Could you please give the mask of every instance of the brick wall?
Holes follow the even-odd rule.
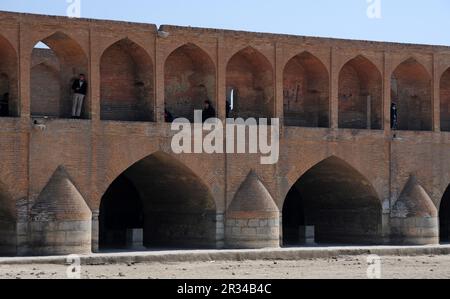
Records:
[[[101,119],[106,120],[139,121],[151,121],[153,118],[153,70],[151,60],[141,47],[128,40],[122,40],[108,48],[103,55],[101,61]]]
[[[162,27],[171,34],[166,38],[159,38],[154,25],[0,13],[2,28],[0,54],[0,70],[7,74],[11,91],[21,117],[0,119],[0,151],[2,155],[0,166],[0,181],[9,195],[2,201],[11,203],[6,209],[17,216],[17,232],[19,252],[28,245],[31,238],[27,231],[31,209],[57,168],[63,165],[77,190],[92,212],[92,245],[98,241],[98,217],[101,200],[110,185],[132,165],[156,153],[164,153],[186,169],[174,168],[160,177],[166,183],[156,180],[141,189],[155,187],[158,193],[173,193],[191,203],[198,203],[195,209],[182,208],[186,202],[176,201],[162,212],[172,229],[158,231],[164,242],[176,239],[182,229],[186,229],[210,243],[223,244],[225,229],[242,231],[247,243],[275,245],[282,232],[275,224],[290,189],[310,169],[331,157],[337,157],[362,176],[345,181],[347,189],[356,189],[380,202],[362,200],[362,207],[349,200],[334,210],[344,211],[336,219],[338,233],[344,233],[346,224],[353,237],[361,232],[355,229],[362,222],[355,214],[366,215],[370,233],[376,225],[384,242],[389,243],[393,224],[390,220],[392,210],[411,174],[415,176],[435,206],[439,206],[450,181],[450,137],[444,132],[440,132],[439,78],[450,66],[450,51],[448,47],[352,41],[167,26]],[[328,85],[329,128],[305,128],[298,126],[281,127],[280,162],[276,165],[260,165],[259,155],[173,155],[170,145],[174,132],[162,120],[166,89],[177,88],[175,71],[166,82],[165,67],[174,70],[183,69],[179,78],[188,77],[194,64],[189,65],[183,51],[177,51],[173,59],[165,60],[176,48],[189,43],[199,45],[214,62],[216,87],[208,88],[218,110],[223,112],[226,98],[231,88],[236,88],[238,116],[275,116],[283,118],[284,106],[284,69],[290,58],[307,51],[323,63],[330,81],[315,73],[320,68],[303,61],[300,67],[287,66],[286,85],[293,85],[303,70],[306,75],[307,89],[322,90]],[[88,75],[91,87],[86,120],[43,120],[39,126],[31,125],[29,116],[32,94],[31,50],[38,40],[44,40],[59,58],[62,76],[60,90],[65,94],[70,78],[82,71]],[[372,111],[381,110],[383,130],[339,129],[339,74],[346,63],[360,55],[366,57],[381,74],[383,90],[380,101]],[[241,222],[230,218],[229,208],[237,194],[247,194],[251,205],[258,199],[247,192],[239,192],[251,169],[276,206],[268,217],[272,220],[269,235],[265,220],[250,211],[240,215],[247,218]],[[429,132],[401,131],[394,140],[389,127],[391,77],[394,72],[398,82],[393,87],[400,94],[399,112],[412,116],[405,129],[415,129],[417,123]],[[358,81],[360,94],[379,86],[373,83],[372,68],[361,62],[352,64],[353,71],[348,81]],[[60,232],[49,220],[39,232]],[[318,185],[328,185],[345,195],[336,183],[317,179]],[[109,118],[119,120],[155,120],[159,122],[125,122],[101,121]],[[341,168],[330,167],[330,173],[339,178],[344,176]],[[183,211],[187,214],[181,224],[171,217]],[[409,100],[415,93],[423,100],[418,106]],[[203,61],[206,55],[192,56],[192,61]],[[214,205],[203,204],[198,198],[208,198]],[[8,233],[1,233],[2,246],[9,237]],[[117,104],[125,110],[104,110]],[[413,56],[416,62],[401,64]],[[371,189],[358,189],[362,182]],[[84,237],[88,236],[87,227],[83,225]],[[203,74],[203,70],[194,69],[194,73]],[[152,173],[154,167],[145,168]],[[195,186],[202,186],[203,193]]]
[[[202,110],[204,105],[204,101],[210,100],[216,110],[217,106],[215,74],[216,73],[214,64],[208,54],[195,45],[189,44],[181,47],[170,54],[165,63],[165,106],[174,117],[183,117],[188,119],[192,122],[194,118],[194,110]]]

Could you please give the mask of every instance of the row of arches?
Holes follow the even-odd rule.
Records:
[[[109,187],[102,197],[99,220],[100,226],[100,249],[123,249],[131,246],[129,235],[130,231],[138,229],[143,231],[142,246],[149,248],[212,248],[217,246],[217,241],[224,236],[218,236],[217,205],[209,189],[199,177],[182,163],[163,153],[156,153],[141,160],[123,172]],[[316,164],[298,178],[286,195],[281,210],[282,220],[280,232],[282,246],[299,246],[317,244],[383,244],[382,205],[378,195],[369,180],[344,160],[333,156]],[[259,202],[260,198],[251,198],[270,196],[255,174],[252,171],[237,191],[225,214],[226,221],[246,222],[251,230],[253,218],[249,220],[235,215],[262,215],[271,209],[267,203]],[[441,243],[450,242],[450,185],[442,199],[439,210]],[[229,234],[239,237],[247,233],[242,230],[237,233],[230,230]],[[258,226],[267,237],[275,232]],[[311,232],[313,243],[308,237],[308,228]],[[252,244],[258,240],[245,240]],[[274,237],[278,244],[278,234]],[[236,216],[238,220],[229,220]],[[246,198],[242,202],[238,198]]]
[[[216,212],[217,206],[208,188],[199,177],[182,164],[166,154],[156,153],[136,163],[120,175],[110,186],[102,198],[100,212],[100,247],[104,249],[123,249],[130,245],[130,239],[126,237],[132,230],[141,229],[143,237],[142,244],[146,247],[169,248],[216,247],[218,236]],[[344,161],[333,156],[318,163],[303,174],[298,179],[291,187],[283,202],[282,211],[281,241],[283,246],[295,246],[308,244],[307,231],[312,229],[313,244],[382,244],[382,205],[377,193],[370,183],[360,172]],[[251,172],[241,187],[252,190],[238,190],[228,209],[230,214],[261,215],[268,205],[264,203],[258,203],[250,196],[257,197],[260,191],[262,197],[270,196],[258,180],[257,176]],[[440,222],[441,242],[450,242],[450,187],[442,198],[440,209]],[[230,233],[239,236],[246,232],[233,233],[237,226],[230,228]],[[235,223],[255,220],[245,220],[236,216]],[[272,231],[259,228],[269,236]],[[246,198],[241,202],[236,198]],[[257,240],[246,240],[251,243]]]
[[[154,69],[152,59],[144,48],[129,39],[123,39],[108,47],[102,54],[100,64],[100,76],[101,120],[155,121],[155,104]],[[79,73],[88,73],[88,58],[78,43],[65,34],[58,32],[45,39],[32,52],[31,69],[31,115],[36,116],[46,116],[64,118],[70,116],[71,105],[70,84]],[[285,124],[289,126],[316,127],[330,127],[330,82],[329,71],[319,58],[308,52],[303,52],[287,61],[283,74],[283,103]],[[175,117],[185,117],[193,122],[193,110],[202,108],[203,102],[209,100],[217,107],[216,90],[216,67],[208,53],[191,42],[176,49],[167,57],[164,65],[165,109]],[[274,74],[272,65],[264,55],[253,47],[247,47],[234,54],[227,63],[226,74],[227,112],[229,117],[271,117],[275,116]],[[383,96],[383,80],[380,70],[367,58],[361,55],[345,63],[339,72],[338,89],[339,128],[381,129],[383,116],[382,102]],[[402,130],[432,130],[432,76],[417,60],[410,58],[402,63],[394,70],[391,80],[391,100],[398,106],[398,128]],[[0,37],[1,52],[0,69],[0,96],[9,103],[2,106],[3,115],[18,116],[17,56],[14,49],[5,38]],[[440,84],[441,112],[441,128],[445,131],[450,130],[450,68],[443,74]],[[89,118],[89,96],[84,106],[83,118]]]
[[[118,175],[103,194],[100,205],[99,222],[99,232],[98,239],[101,250],[113,250],[159,248],[212,248],[220,246],[217,242],[223,242],[224,235],[232,235],[231,241],[225,239],[227,247],[251,248],[261,238],[270,239],[276,247],[281,239],[281,246],[292,246],[340,244],[383,244],[385,240],[383,236],[382,206],[378,195],[367,178],[345,161],[333,156],[318,163],[300,176],[287,193],[280,212],[274,202],[261,201],[259,196],[271,199],[270,194],[252,171],[238,190],[225,212],[225,222],[230,231],[223,230],[223,212],[218,213],[218,206],[211,191],[201,178],[182,163],[165,153],[157,152],[140,160]],[[82,220],[90,222],[92,216],[82,197],[63,168],[58,168],[38,198],[30,212],[42,216],[31,219],[38,222],[47,219],[80,221],[77,215],[88,215]],[[0,252],[4,253],[14,247],[16,217],[11,197],[5,186],[0,183]],[[450,186],[441,200],[439,213],[441,243],[450,242]],[[71,213],[70,209],[83,205],[86,212]],[[39,228],[38,233],[45,237],[42,227],[56,227],[44,225],[30,226]],[[57,198],[64,197],[63,201],[55,200],[55,190],[60,193]],[[35,240],[45,250],[41,237]],[[91,235],[91,225],[88,224],[86,234]],[[282,224],[279,218],[282,214]]]

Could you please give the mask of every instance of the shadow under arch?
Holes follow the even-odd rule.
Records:
[[[432,131],[432,77],[423,64],[422,64],[414,58],[409,58],[399,64],[392,74],[391,79],[391,102],[397,104],[398,118],[398,130],[424,131]]]
[[[275,108],[274,101],[274,92],[273,67],[267,57],[256,49],[249,46],[234,54],[227,63],[226,70],[226,95],[230,105],[230,117],[249,119],[247,118],[269,118],[273,117]]]
[[[110,45],[103,53],[100,60],[101,94],[101,120],[124,121],[154,121],[154,80],[153,63],[151,58],[147,51],[141,46],[128,38],[124,38]]]
[[[1,181],[0,184],[0,255],[16,255],[16,226],[17,220],[16,211],[13,200],[6,187]]]
[[[444,71],[444,72],[441,77],[440,82],[440,107],[441,131],[443,131],[450,132],[450,67]]]
[[[56,118],[63,114],[64,114],[64,108],[61,100],[62,96],[61,94],[63,90],[61,90],[62,85],[59,70],[46,62],[43,62],[36,65],[31,68],[31,82],[34,82],[31,86],[31,110],[33,116],[47,116]],[[43,90],[42,86],[45,86],[45,93]]]
[[[292,187],[286,197],[283,207],[283,242],[284,246],[319,243],[326,244],[376,244],[381,242],[382,206],[377,193],[368,180],[359,172],[342,159],[332,156],[315,165],[302,175]]]
[[[283,73],[284,122],[286,126],[314,127],[329,127],[329,73],[326,67],[319,58],[307,51],[305,51],[293,57],[286,63]]]
[[[450,243],[450,185],[449,185],[444,193],[440,203],[439,212],[439,217],[440,237],[440,242],[443,243]]]
[[[18,83],[18,59],[16,51],[9,41],[0,34],[0,101],[3,102],[0,106],[0,116],[18,117],[20,113]]]
[[[99,241],[100,249],[125,249],[134,247],[149,248],[216,248],[216,205],[214,199],[207,186],[186,166],[169,155],[161,152],[157,152],[138,161],[122,173],[110,186],[103,196],[101,202],[99,220]]]
[[[194,110],[202,110],[204,105],[204,101],[210,100],[213,106],[217,111],[216,86],[216,70],[215,65],[208,53],[198,46],[192,43],[187,43],[173,50],[166,60],[164,65],[165,95],[165,107],[172,115],[175,119],[181,117],[186,118],[192,122],[194,121]]]
[[[362,129],[376,129],[378,130],[382,128],[382,77],[381,73],[375,64],[363,55],[359,55],[344,64],[339,74],[339,128]]]

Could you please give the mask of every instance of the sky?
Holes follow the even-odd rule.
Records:
[[[128,0],[124,1],[112,0],[0,0],[0,10],[65,16],[74,1],[80,1],[80,16],[86,18],[104,19],[150,23],[158,25],[164,24],[275,33],[353,39],[441,45],[450,46],[450,0],[238,0]]]

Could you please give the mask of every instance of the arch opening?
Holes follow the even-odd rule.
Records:
[[[0,254],[5,255],[12,255],[16,253],[16,213],[14,205],[14,202],[7,191],[4,185],[0,181]]]
[[[15,51],[11,44],[4,38],[0,34],[0,117],[19,117],[18,85],[18,70],[17,56]]]
[[[284,70],[284,121],[286,126],[315,127],[329,127],[329,76],[326,68],[319,59],[307,52],[304,52],[291,59],[287,64]]]
[[[99,220],[99,244],[101,249],[152,248],[216,248],[216,209],[214,200],[208,189],[192,171],[166,154],[156,153],[134,164],[117,178],[102,197]]]
[[[228,63],[226,73],[226,87],[227,99],[231,93],[233,89],[233,108],[230,112],[230,117],[247,119],[250,118],[272,118],[274,114],[274,94],[273,71],[272,67],[270,63],[263,54],[251,47],[247,47],[234,55]]]
[[[101,84],[101,120],[124,121],[154,121],[154,87],[153,64],[149,55],[145,49],[128,39],[124,39],[115,43],[105,50],[101,58],[100,68]]]
[[[382,79],[381,74],[373,63],[363,56],[358,56],[345,64],[341,70],[339,76],[339,127],[353,129],[373,129],[378,130],[382,128]]]
[[[412,58],[410,58],[398,66],[394,72],[391,79],[391,101],[397,105],[398,122],[397,126],[397,130],[430,131],[432,128],[432,111],[431,78],[424,66]]]
[[[440,242],[443,243],[450,243],[450,185],[445,192],[443,196],[440,204],[439,215],[440,237]]]
[[[446,70],[442,76],[440,84],[440,98],[441,104],[440,102],[441,110],[441,131],[444,131],[449,132],[450,130],[450,68]]]
[[[83,50],[77,42],[63,33],[58,32],[37,43],[32,50],[30,79],[31,113],[32,117],[70,118],[74,116],[73,111],[74,90],[72,88],[74,82],[78,79],[80,74],[84,74],[88,82],[88,60],[86,55]],[[86,92],[79,118],[88,119],[90,116],[90,98],[88,92]]]
[[[194,110],[202,110],[205,101],[210,100],[215,109],[217,109],[216,92],[216,73],[214,64],[208,54],[197,46],[193,44],[189,43],[178,48],[170,54],[165,63],[165,109],[175,118],[181,117],[187,119],[192,122],[194,121]]]
[[[380,242],[382,209],[381,204],[376,193],[367,180],[358,172],[346,163],[338,158],[332,157],[319,163],[304,174],[292,187],[286,197],[283,208],[283,242],[284,246],[323,244],[374,244]]]

